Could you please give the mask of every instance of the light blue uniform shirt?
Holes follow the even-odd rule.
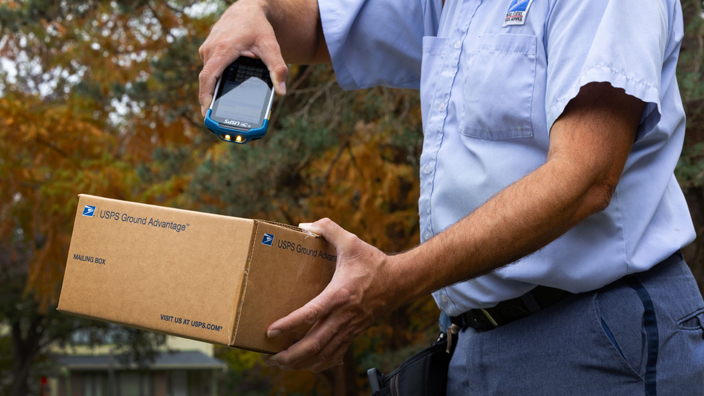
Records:
[[[378,85],[420,89],[424,135],[420,169],[421,195],[419,201],[421,240],[426,241],[459,221],[498,192],[546,163],[550,128],[582,86],[590,82],[608,82],[647,103],[632,151],[608,209],[593,215],[538,252],[484,276],[443,288],[432,294],[441,309],[452,316],[474,308],[484,308],[524,294],[539,284],[577,293],[597,289],[628,274],[648,269],[694,239],[695,233],[685,199],[673,173],[684,140],[685,118],[674,70],[683,33],[681,8],[678,0],[448,0],[443,9],[442,0],[319,0],[323,29],[338,81],[344,89],[360,89]],[[510,8],[514,18],[527,8],[522,24],[503,26]]]

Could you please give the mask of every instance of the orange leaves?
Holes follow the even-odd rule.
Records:
[[[312,220],[323,217],[329,217],[338,222],[344,227],[380,249],[391,252],[406,250],[415,245],[419,239],[417,224],[417,202],[419,191],[416,173],[410,164],[395,162],[383,154],[390,134],[377,124],[365,124],[360,121],[355,127],[355,132],[347,142],[334,151],[329,152],[312,166],[312,176],[324,177],[327,183],[311,199]]]
[[[56,304],[58,301],[58,294],[59,284],[55,281],[63,278],[65,263],[65,258],[67,254],[70,236],[60,231],[63,219],[59,216],[46,216],[47,218],[41,219],[41,223],[43,235],[42,245],[32,257],[30,262],[26,290],[35,292],[35,295],[39,298],[40,306],[44,311],[49,306]]]
[[[19,2],[11,0],[0,0],[0,6],[2,6],[6,7],[11,10],[17,10],[21,8]]]
[[[9,149],[11,144],[21,145],[21,151],[31,152],[33,157],[41,155],[45,155],[51,166],[55,166],[62,161],[74,161],[76,154],[76,150],[80,150],[81,155],[88,156],[97,154],[94,144],[99,142],[103,143],[110,138],[94,125],[76,114],[74,110],[66,104],[47,104],[34,95],[13,94],[0,102],[0,119],[5,119],[6,128],[0,129],[0,138],[5,141],[1,144]]]
[[[30,253],[27,289],[33,291],[44,307],[55,303],[65,263],[75,205],[76,195],[81,192],[116,192],[124,189],[131,170],[124,166],[116,171],[111,155],[105,155],[109,146],[114,146],[115,137],[99,129],[91,119],[84,117],[73,107],[77,104],[69,102],[55,103],[46,102],[33,95],[14,93],[0,99],[0,120],[4,120],[0,133],[0,215],[1,228],[10,232],[10,246]]]

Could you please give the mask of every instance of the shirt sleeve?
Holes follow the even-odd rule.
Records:
[[[550,12],[546,26],[548,70],[546,97],[545,101],[548,131],[563,111],[568,102],[578,94],[581,87],[591,82],[608,82],[614,87],[624,89],[627,94],[638,98],[647,104],[638,130],[638,139],[646,134],[659,122],[661,113],[661,87],[662,71],[671,32],[669,14],[665,0],[557,0]]]
[[[422,53],[422,39],[425,29],[424,17],[426,4],[432,1],[414,0],[319,0],[319,8],[324,35],[338,82],[345,90],[362,89],[380,85],[390,87],[419,89]]]

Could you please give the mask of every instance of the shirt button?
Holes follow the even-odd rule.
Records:
[[[432,170],[430,165],[426,165],[424,169],[424,172],[426,175],[431,173]]]
[[[430,231],[428,230],[426,230],[424,234],[425,241],[426,240],[427,240],[431,238],[431,236],[432,236]]]
[[[446,294],[444,293],[441,294],[441,299],[443,303],[447,303],[448,302],[448,298]]]
[[[461,43],[460,40],[459,40],[455,42],[454,47],[455,49],[459,49],[461,47]]]
[[[438,108],[440,112],[443,112],[444,111],[446,107],[445,103],[441,103]]]

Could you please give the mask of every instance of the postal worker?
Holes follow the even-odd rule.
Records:
[[[259,57],[268,65],[278,94],[285,94],[286,63],[331,62],[340,85],[347,90],[381,86],[420,89],[424,136],[420,167],[421,196],[419,200],[421,245],[402,254],[387,255],[326,219],[304,226],[324,236],[339,252],[336,272],[331,283],[315,300],[269,326],[268,337],[275,337],[305,324],[315,324],[303,339],[286,350],[269,358],[268,363],[295,369],[323,370],[338,364],[354,338],[384,314],[431,292],[443,314],[442,322],[461,323],[463,328],[449,369],[448,394],[694,395],[704,393],[704,301],[679,249],[694,240],[695,233],[685,199],[673,173],[684,142],[685,117],[675,74],[683,27],[679,0],[446,0],[250,0],[238,0],[222,16],[199,51],[205,63],[200,78],[200,103],[207,109],[219,74],[239,55]]]

